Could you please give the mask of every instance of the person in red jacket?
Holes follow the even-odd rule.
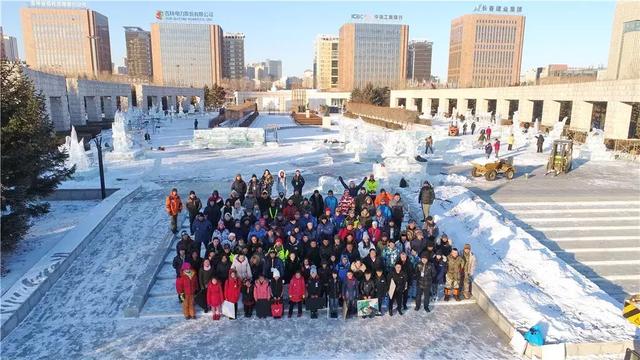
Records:
[[[290,197],[287,203],[287,204],[283,209],[283,214],[285,219],[289,221],[295,218],[295,214],[298,210],[293,201]]]
[[[167,212],[170,217],[171,221],[171,231],[175,234],[177,234],[177,218],[181,211],[182,211],[183,205],[177,189],[173,188],[170,195],[166,198],[165,207]]]
[[[351,235],[355,237],[355,231],[352,223],[347,223],[347,226],[339,230],[338,235],[341,241],[345,241],[346,237],[349,235]]]
[[[234,304],[234,317],[233,319],[237,318],[238,301],[239,301],[242,284],[240,279],[237,276],[236,270],[232,269],[229,274],[229,278],[226,281],[224,287],[224,299]]]
[[[499,139],[496,138],[496,139],[493,145],[494,147],[495,157],[498,158],[499,156],[500,144],[501,144]]]
[[[375,244],[377,244],[380,239],[381,239],[382,235],[381,229],[378,227],[378,223],[377,221],[373,221],[372,223],[372,227],[367,230],[368,234],[371,241]]]
[[[297,304],[298,313],[297,316],[300,317],[302,316],[302,304],[305,297],[305,293],[306,289],[305,281],[301,274],[301,270],[297,270],[294,276],[291,280],[289,286],[289,308],[288,317],[291,318],[293,313],[294,304]]]
[[[176,290],[182,302],[183,312],[186,320],[195,319],[194,297],[198,290],[198,277],[196,271],[192,270],[191,266],[188,262],[184,262],[181,269],[181,275],[176,280]]]
[[[224,300],[222,288],[220,283],[216,277],[213,277],[207,287],[207,304],[210,306],[213,313],[213,320],[219,320],[221,317],[221,307]]]

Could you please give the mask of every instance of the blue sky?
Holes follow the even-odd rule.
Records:
[[[356,13],[373,14],[397,14],[403,16],[403,23],[410,26],[410,38],[425,38],[434,42],[432,73],[444,79],[447,71],[450,22],[453,18],[471,12],[478,4],[522,6],[526,21],[523,63],[522,70],[554,63],[566,63],[572,66],[606,65],[608,53],[615,2],[541,1],[512,2],[490,1],[461,2],[456,1],[394,2],[355,2],[341,1],[305,2],[240,2],[154,1],[142,2],[86,1],[87,6],[109,17],[112,55],[112,62],[121,66],[126,55],[123,26],[139,26],[147,31],[154,20],[155,10],[214,11],[214,22],[220,24],[225,32],[245,32],[245,61],[249,63],[267,58],[283,60],[283,74],[290,76],[300,76],[304,70],[312,68],[314,39],[317,34],[337,34],[340,26],[350,21],[350,14]],[[19,9],[29,3],[21,1],[2,1],[1,19],[4,32],[17,37],[21,56],[23,55]]]

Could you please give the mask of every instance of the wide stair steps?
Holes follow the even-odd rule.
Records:
[[[640,201],[613,200],[605,201],[553,202],[546,201],[536,202],[500,202],[499,206],[506,210],[505,216],[528,232],[578,271],[595,283],[615,299],[621,302],[629,295],[640,292]]]

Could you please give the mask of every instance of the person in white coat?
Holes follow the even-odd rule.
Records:
[[[367,233],[363,233],[362,237],[362,241],[358,244],[358,251],[361,259],[365,259],[368,256],[371,249],[375,249],[375,245],[371,242],[368,234]]]
[[[285,197],[287,197],[287,189],[288,187],[286,178],[286,174],[284,170],[280,170],[278,174],[278,175],[276,183],[276,190],[280,193],[284,193]]]
[[[238,278],[244,280],[252,278],[252,274],[250,266],[248,261],[244,254],[240,254],[235,257],[231,266],[231,269],[236,271]]]

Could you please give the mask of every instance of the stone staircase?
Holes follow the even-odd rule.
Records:
[[[533,202],[499,202],[499,206],[506,210],[503,215],[528,232],[578,271],[594,282],[615,299],[621,302],[629,295],[640,292],[640,201],[619,200],[562,202],[547,201]]]

